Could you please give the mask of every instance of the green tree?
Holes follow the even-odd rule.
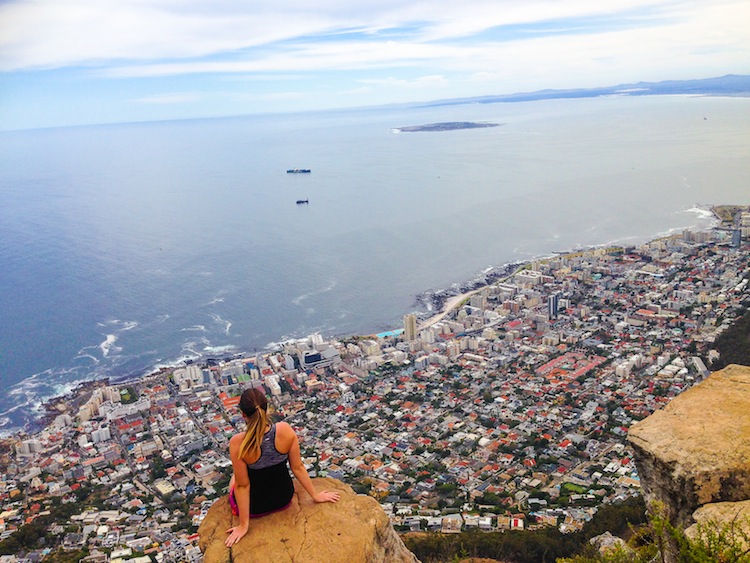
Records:
[[[719,361],[712,365],[712,369],[720,369],[730,364],[737,364],[750,366],[750,311],[744,311],[741,317],[735,320],[733,324],[718,337],[716,341],[716,348],[720,354]]]

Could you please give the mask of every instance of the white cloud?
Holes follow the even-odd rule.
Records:
[[[460,57],[468,50],[464,47],[448,46],[390,41],[381,42],[371,41],[336,41],[316,43],[301,43],[290,49],[279,50],[264,57],[235,61],[172,62],[168,63],[113,67],[104,71],[110,77],[163,76],[185,74],[218,73],[283,72],[298,71],[345,70],[392,67],[390,66],[410,66]]]
[[[0,4],[0,70],[78,66],[93,66],[104,70],[111,76],[151,76],[214,72],[233,73],[412,66],[426,63],[455,67],[460,59],[476,72],[493,72],[466,57],[478,56],[480,62],[508,49],[505,36],[472,38],[496,27],[554,21],[562,27],[570,19],[571,29],[587,18],[600,18],[620,24],[619,30],[604,34],[544,37],[542,42],[530,27],[528,39],[512,38],[515,59],[534,58],[537,47],[550,49],[549,56],[556,57],[559,44],[574,44],[578,36],[589,40],[588,60],[593,52],[613,48],[615,57],[629,48],[642,51],[636,42],[645,38],[654,42],[642,46],[656,50],[668,42],[697,50],[734,49],[747,56],[749,43],[746,21],[750,12],[746,0],[674,0],[666,3],[659,0],[579,0],[562,2],[550,0],[468,0],[464,2],[392,0],[363,0],[353,3],[325,0],[312,4],[307,0],[283,0],[271,3],[220,0],[215,2],[164,0],[66,0],[18,0]],[[603,36],[617,39],[599,44]],[[658,34],[676,33],[673,40]],[[656,34],[641,31],[657,30]]]
[[[422,76],[415,79],[408,80],[391,77],[380,79],[363,79],[358,82],[363,84],[382,87],[395,88],[420,89],[426,88],[428,89],[444,87],[448,86],[450,83],[445,76],[439,75],[430,75],[428,76]]]
[[[230,10],[207,12],[201,7],[209,4],[191,6],[175,2],[135,2],[104,0],[73,0],[62,3],[55,0],[11,1],[0,6],[0,21],[4,22],[0,30],[0,69],[6,70],[100,64],[113,60],[127,61],[199,57],[257,46],[331,28],[335,23],[320,16],[303,12],[285,13],[253,10],[235,11]]]
[[[201,100],[201,94],[190,92],[176,92],[174,93],[169,93],[157,94],[132,100],[137,103],[154,104],[173,104],[192,103]]]

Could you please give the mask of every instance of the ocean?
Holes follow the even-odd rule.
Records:
[[[404,313],[423,310],[418,294],[462,283],[492,267],[576,248],[613,243],[636,244],[664,234],[713,226],[710,204],[750,204],[750,98],[652,96],[371,109],[4,132],[0,136],[0,379],[7,392],[0,395],[0,431],[8,433],[38,418],[44,400],[65,393],[85,379],[133,377],[185,361],[265,349],[274,342],[320,332],[324,337],[374,333],[399,327]],[[498,127],[436,132],[396,132],[397,127],[448,121],[499,122]],[[311,174],[286,174],[288,168],[310,168]]]

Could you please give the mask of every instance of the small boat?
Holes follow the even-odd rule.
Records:
[[[301,204],[307,204],[309,203],[309,199],[301,199],[296,201],[296,204],[300,205]]]
[[[289,174],[307,174],[311,173],[311,169],[288,169],[287,172]]]

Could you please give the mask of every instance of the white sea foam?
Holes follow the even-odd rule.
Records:
[[[25,385],[27,380],[23,380],[25,381],[20,382],[7,391],[6,390],[6,395],[15,397],[24,394],[25,392],[22,385]]]
[[[45,372],[35,374],[13,385],[6,393],[8,396],[17,397],[27,397],[31,394],[43,384],[45,379],[52,377],[52,370],[45,370]],[[18,407],[16,406],[0,414],[6,414],[13,411]]]
[[[232,322],[221,318],[218,314],[212,313],[210,315],[214,322],[221,325],[222,323],[224,326],[224,330],[225,334],[229,335],[231,326],[232,326]]]
[[[117,336],[112,334],[108,334],[105,341],[98,345],[101,350],[104,358],[108,357],[113,348],[114,343],[117,341]]]
[[[191,327],[179,329],[182,331],[193,331],[206,332],[207,330],[205,326],[206,325],[194,325]]]
[[[231,352],[237,350],[237,347],[233,345],[224,345],[220,346],[207,346],[203,348],[203,351],[209,354],[221,354]]]
[[[187,341],[183,343],[181,348],[184,353],[189,353],[192,355],[201,355],[199,348],[203,348],[211,345],[211,341],[207,338],[205,336],[201,336],[196,340]]]
[[[203,355],[195,353],[197,354],[184,354],[173,360],[167,361],[160,359],[156,361],[147,373],[151,373],[159,371],[163,369],[170,369],[183,366],[189,362],[195,361],[200,359]]]
[[[181,355],[171,360],[165,360],[162,358],[157,359],[148,372],[151,373],[164,369],[168,369],[182,366],[190,362],[199,360],[205,356],[198,348],[201,345],[206,346],[210,345],[210,341],[206,337],[201,337],[198,341],[192,340],[184,342],[181,346]]]
[[[692,207],[677,213],[691,213],[696,215],[699,219],[710,220],[714,223],[719,223],[716,217],[709,207],[697,204]]]
[[[282,335],[278,341],[272,341],[266,344],[263,348],[271,351],[281,349],[287,344],[292,344],[306,341],[308,335],[319,333],[324,333],[329,334],[335,331],[333,327],[314,326],[316,327],[307,327],[304,332],[305,336],[297,336],[286,334]]]
[[[79,355],[78,355],[73,358],[74,360],[79,359],[88,359],[92,360],[96,364],[100,363],[100,360],[94,356],[86,353],[82,354],[79,351]]]
[[[708,231],[719,226],[720,222],[711,209],[711,206],[703,204],[696,204],[689,208],[681,211],[674,212],[679,215],[690,214],[695,216],[698,222],[691,225],[687,225],[679,227],[674,227],[659,233],[656,236],[647,238],[649,239],[666,237],[681,233],[686,230],[691,230]]]
[[[686,227],[673,227],[658,233],[652,238],[655,239],[670,237],[680,233],[684,231]],[[639,242],[645,242],[646,239],[641,238]]]
[[[597,245],[591,245],[590,248],[597,248],[615,246],[633,246],[637,244],[658,238],[663,235],[658,235],[651,237],[644,237],[636,235],[627,237],[623,237],[616,239],[611,240]]]
[[[86,346],[80,349],[77,353],[78,357],[90,355],[87,351],[90,350],[95,350],[99,349],[99,345],[89,345],[91,346]]]
[[[0,416],[6,416],[17,411],[21,410],[25,410],[29,407],[31,403],[27,397],[27,400],[23,402],[20,402],[0,413]]]
[[[337,281],[334,279],[325,287],[319,290],[313,291],[299,296],[292,299],[292,303],[295,305],[300,305],[302,301],[314,296],[329,292],[333,290],[337,285]]]
[[[291,343],[296,343],[299,339],[289,335],[282,335],[280,341],[274,341],[267,343],[264,347],[265,350],[275,350],[283,348],[286,344]]]
[[[63,382],[54,384],[50,395],[42,398],[41,402],[44,402],[55,397],[63,396],[68,394],[72,392],[80,383],[80,381],[70,381],[68,382]]]
[[[128,321],[117,319],[111,319],[101,323],[96,323],[101,327],[112,326],[116,327],[121,331],[126,331],[131,330],[139,325],[139,321]]]
[[[71,375],[77,374],[74,369],[50,369],[35,374],[17,383],[6,393],[13,398],[13,406],[0,413],[0,417],[9,420],[1,425],[4,429],[18,419],[25,420],[36,419],[44,413],[45,403],[51,399],[68,394],[87,378],[78,377],[71,379]],[[8,428],[8,431],[18,431],[20,427]]]
[[[164,364],[164,367],[171,368],[178,367],[193,361],[199,360],[202,356],[199,354],[185,354],[168,363],[169,364]]]
[[[201,357],[201,353],[196,349],[199,343],[190,341],[183,344],[181,348],[182,356],[180,357],[188,357],[193,359],[197,359]],[[159,367],[169,367],[168,365],[159,363]],[[163,362],[164,360],[159,359],[159,362]]]

